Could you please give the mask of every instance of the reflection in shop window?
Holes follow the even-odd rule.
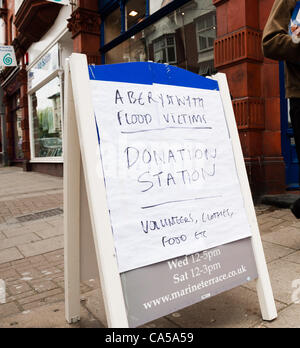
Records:
[[[174,0],[149,0],[149,9],[150,15],[159,10],[163,7],[167,5]]]
[[[146,15],[146,0],[129,0],[126,4],[125,8],[122,9],[119,7],[116,9],[105,18],[105,43],[108,43],[116,38],[121,35],[122,29],[122,21],[124,24],[123,30],[127,30],[140,22],[145,19]]]
[[[196,28],[197,27],[198,49],[199,52],[204,51],[208,49],[212,49],[214,45],[214,42],[216,38],[216,17],[215,12],[211,12],[201,17],[197,20]]]
[[[126,13],[127,29],[128,29],[137,24],[145,18],[146,12],[146,0],[129,0],[126,4]]]
[[[14,159],[16,160],[20,160],[24,159],[23,146],[23,140],[22,119],[22,111],[20,108],[20,92],[18,91],[17,93],[13,95],[12,99],[11,108],[11,120],[13,121],[13,125],[14,147]]]
[[[130,62],[151,61],[173,65],[180,67],[201,75],[208,75],[216,72],[214,66],[214,52],[213,47],[216,34],[216,27],[215,8],[212,3],[212,0],[193,0],[158,20],[113,48],[107,51],[105,55],[107,64]],[[166,5],[168,1],[163,1],[159,0],[156,4],[150,0],[150,12],[159,10],[162,5]]]
[[[57,77],[31,95],[31,100],[32,112],[34,151],[35,157],[43,158],[44,157],[62,157],[62,128],[60,84],[60,79]]]
[[[56,44],[29,70],[28,77],[28,88],[29,90],[36,87],[39,84],[48,77],[59,68],[59,46],[60,45]]]
[[[15,120],[14,125],[15,126],[14,130],[15,150],[15,159],[20,160],[24,158],[23,148],[23,134],[21,125],[22,123],[22,114],[21,109],[19,109],[13,112]]]
[[[158,63],[161,63],[176,64],[176,53],[175,40],[175,36],[173,35],[167,35],[157,40],[153,43],[154,57],[154,61]]]
[[[207,61],[206,61],[199,63],[199,69],[198,74],[204,76],[213,75],[217,73],[217,72],[214,66],[214,60],[209,60]]]
[[[121,31],[121,13],[120,8],[117,8],[117,9],[107,16],[105,20],[105,43],[107,43],[111,41],[120,35]]]

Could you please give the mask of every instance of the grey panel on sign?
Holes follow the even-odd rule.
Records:
[[[247,238],[239,241],[214,248],[206,251],[141,268],[121,274],[123,290],[126,303],[129,323],[130,327],[136,327],[171,313],[241,285],[247,282],[257,278],[257,271],[252,248],[251,238]]]

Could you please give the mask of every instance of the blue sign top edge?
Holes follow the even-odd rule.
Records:
[[[135,62],[131,63],[126,63],[106,65],[89,65],[89,70],[90,80],[140,84],[148,85],[157,84],[171,85],[185,87],[219,91],[219,87],[217,81],[207,78],[177,67],[158,63],[146,62]]]

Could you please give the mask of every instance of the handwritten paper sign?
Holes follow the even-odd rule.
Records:
[[[103,167],[112,227],[120,273],[174,258],[195,253],[228,243],[249,237],[251,233],[245,211],[235,164],[232,147],[217,82],[197,76],[197,82],[185,81],[186,86],[170,84],[161,84],[149,71],[143,82],[143,76],[132,77],[132,81],[122,81],[120,77],[111,81],[111,76],[102,74],[100,66],[90,68],[95,115],[100,141],[101,160],[99,164]]]

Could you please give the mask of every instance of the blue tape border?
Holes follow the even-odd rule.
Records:
[[[136,62],[132,63],[126,63],[107,65],[90,65],[89,70],[90,80],[106,81],[147,85],[158,84],[170,85],[202,89],[219,91],[219,87],[217,81],[201,76],[180,68],[168,65],[149,62]]]

